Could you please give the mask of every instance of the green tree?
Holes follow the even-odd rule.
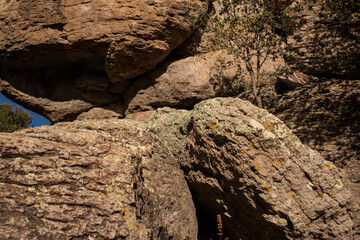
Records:
[[[261,97],[259,95],[259,83],[262,71],[262,67],[265,61],[270,58],[274,59],[278,57],[281,51],[281,46],[282,42],[280,37],[274,33],[278,25],[273,13],[269,7],[270,1],[264,0],[218,0],[222,8],[216,16],[210,17],[209,26],[210,37],[212,45],[219,49],[225,49],[234,56],[234,61],[243,60],[246,65],[246,69],[249,73],[252,84],[252,92],[258,106],[262,107]]]
[[[13,132],[20,129],[27,128],[28,128],[32,120],[32,117],[28,115],[29,114],[23,111],[18,107],[17,107],[13,110],[11,105],[5,103],[0,105],[0,132]]]

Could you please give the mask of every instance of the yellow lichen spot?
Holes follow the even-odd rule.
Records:
[[[335,193],[335,191],[332,191],[331,195],[334,195]]]
[[[130,212],[126,209],[124,209],[124,215],[128,215],[129,213]]]
[[[355,204],[354,207],[355,208],[359,207],[359,205]]]
[[[320,192],[321,196],[323,193],[321,190]]]
[[[258,164],[256,167],[257,170],[260,170],[260,166]]]
[[[216,130],[217,129],[216,124],[210,124],[209,127],[214,130]]]
[[[325,164],[325,165],[330,171],[331,167],[331,164]]]
[[[65,181],[68,182],[69,182],[69,178],[67,177],[65,177]]]
[[[253,161],[256,166],[258,164],[257,161]]]
[[[292,195],[290,191],[289,190],[288,194],[291,198],[292,196]]]
[[[245,151],[242,151],[243,154],[245,154]]]
[[[281,164],[283,160],[280,158],[279,157],[276,161],[277,164]]]
[[[272,123],[265,123],[265,126],[267,130],[272,131],[273,131],[274,128],[274,124]]]
[[[272,166],[271,169],[275,170],[274,169],[276,168]]]
[[[246,181],[246,185],[249,185],[251,183],[247,182]]]
[[[273,187],[272,189],[272,186],[269,187],[265,190],[268,192],[272,191]]]

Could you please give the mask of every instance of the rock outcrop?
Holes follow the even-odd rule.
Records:
[[[360,125],[360,80],[320,79],[320,80],[303,86],[284,95],[278,102],[273,112],[300,138],[303,143],[320,152],[325,159],[334,163],[343,173],[347,180],[346,182],[351,191],[355,207],[359,213],[354,215],[357,220],[357,231],[360,237],[360,166],[359,158],[360,152],[360,137],[359,133]]]
[[[321,1],[317,2],[314,7],[308,8],[307,4],[302,0],[298,1],[294,1],[294,4],[300,4],[305,9],[301,12],[297,13],[305,24],[293,34],[287,38],[287,45],[289,52],[289,60],[299,69],[307,74],[323,77],[333,77],[359,79],[360,77],[359,67],[360,63],[360,47],[359,43],[360,31],[360,25],[358,22],[350,23],[346,23],[338,21],[330,21],[321,17],[322,10]]]
[[[197,224],[193,202],[183,174],[176,160],[170,156],[168,151],[157,137],[147,131],[145,125],[125,120],[109,119],[100,121],[77,121],[70,123],[60,123],[53,126],[23,130],[11,134],[1,133],[0,139],[0,239],[19,239],[160,239],[197,239]]]
[[[278,118],[264,110],[256,107],[246,101],[232,98],[216,98],[198,103],[192,111],[175,111],[168,108],[158,110],[149,118],[149,123],[157,134],[167,140],[169,148],[180,161],[199,211],[215,221],[217,213],[223,217],[224,237],[228,235],[232,239],[245,239],[249,240],[272,239],[351,239],[353,232],[353,222],[346,208],[350,201],[350,191],[344,186],[342,174],[333,163],[327,161],[317,152],[304,145],[300,141]]]
[[[175,1],[171,0],[159,1],[155,0],[87,1],[61,0],[51,1],[44,0],[38,1],[28,0],[14,1],[0,1],[0,78],[9,84],[2,87],[2,91],[9,97],[44,115],[54,122],[68,120],[74,120],[78,114],[89,109],[88,105],[100,106],[121,100],[122,94],[132,78],[147,72],[154,68],[192,33],[199,16],[204,9],[201,0],[187,0]],[[70,100],[77,112],[73,113],[62,113],[63,106],[59,106],[63,101],[65,106]],[[44,103],[36,101],[47,99],[47,105],[55,104],[55,107],[44,107]],[[11,86],[19,91],[19,94],[11,90]]]

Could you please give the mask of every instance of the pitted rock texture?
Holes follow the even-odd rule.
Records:
[[[237,79],[236,69],[233,67],[228,67],[222,66],[225,60],[223,52],[212,52],[212,53],[194,56],[179,60],[170,62],[166,62],[157,69],[141,77],[135,81],[133,86],[127,90],[126,99],[127,99],[126,110],[126,115],[138,112],[149,111],[162,107],[187,108],[191,108],[197,103],[203,100],[212,98],[218,96],[225,96],[234,95],[232,85]]]
[[[348,182],[358,214],[353,215],[357,220],[357,231],[360,237],[360,161],[360,137],[359,133],[360,125],[360,80],[320,79],[316,82],[310,83],[284,95],[278,102],[273,112],[300,138],[303,143],[320,152],[325,159],[334,163],[344,174]]]
[[[52,126],[24,130],[9,134],[0,134],[0,212],[0,239],[131,239],[135,240],[144,239],[197,239],[197,225],[194,206],[183,174],[176,160],[169,155],[159,139],[147,131],[144,125],[125,120],[89,121],[85,122],[61,123]]]
[[[200,14],[205,10],[200,0],[167,0],[163,1],[155,0],[97,0],[91,1],[79,0],[44,0],[38,1],[28,0],[14,1],[0,1],[0,78],[8,83],[14,88],[31,97],[47,99],[54,103],[75,100],[80,100],[96,106],[107,104],[121,99],[121,93],[125,90],[131,79],[153,69],[168,56],[170,52],[182,43],[193,31]],[[30,99],[22,99],[20,103],[28,104],[32,108],[43,108],[43,106]],[[6,88],[5,91],[10,98],[17,98],[17,94],[13,96]],[[50,121],[68,120],[65,116]],[[50,114],[48,110],[44,108],[45,114]]]
[[[306,23],[292,35],[287,38],[287,45],[289,52],[289,59],[299,70],[308,74],[323,77],[334,77],[360,79],[360,73],[358,69],[360,64],[360,47],[359,43],[360,31],[360,24],[356,23],[348,23],[325,20],[320,17],[322,7],[319,1],[313,8],[309,9],[304,1],[294,1],[294,4],[299,3],[304,6],[304,10],[297,15]]]
[[[149,119],[149,123],[157,133],[167,140],[169,147],[179,159],[184,170],[198,210],[207,215],[208,219],[216,220],[216,215],[221,213],[224,229],[224,235],[234,239],[256,240],[261,239],[353,239],[353,222],[346,209],[346,205],[349,204],[350,192],[344,185],[342,175],[334,164],[325,160],[319,153],[302,144],[298,138],[277,118],[265,110],[257,108],[247,101],[231,98],[216,98],[198,103],[192,111],[172,111],[168,108],[159,110]]]

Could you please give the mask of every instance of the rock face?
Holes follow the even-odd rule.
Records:
[[[62,115],[54,117],[50,114],[59,109],[46,109],[42,103],[36,103],[36,99],[46,99],[54,105],[59,102],[73,101],[78,114],[90,108],[84,106],[84,102],[97,106],[111,103],[119,100],[130,79],[140,75],[154,68],[174,49],[178,46],[191,34],[200,14],[204,10],[201,1],[185,0],[174,1],[140,0],[106,0],[85,1],[65,0],[40,1],[24,0],[19,1],[12,0],[8,1],[0,1],[0,78],[25,95],[20,97],[6,86],[2,90],[6,95],[39,112],[39,108],[52,121],[74,120],[73,116]]]
[[[340,22],[323,20],[319,15],[321,7],[318,3],[310,11],[302,0],[293,2],[295,3],[300,2],[300,5],[303,5],[305,10],[299,14],[306,23],[297,31],[291,36],[287,40],[288,47],[292,62],[302,71],[307,74],[325,77],[336,77],[358,79],[360,78],[360,74],[358,67],[360,64],[360,47],[359,43],[360,31],[360,25],[357,23],[347,24]]]
[[[137,112],[153,110],[162,107],[187,108],[191,108],[200,101],[218,96],[228,96],[232,94],[232,83],[237,79],[236,68],[228,68],[224,69],[220,77],[217,67],[221,67],[221,63],[223,59],[221,51],[187,58],[169,63],[165,63],[156,70],[149,73],[138,79],[134,82],[134,86],[128,89],[126,97],[128,102],[127,105],[126,115]]]
[[[228,236],[232,239],[245,239],[249,240],[272,239],[352,239],[353,222],[345,207],[349,203],[350,193],[344,185],[342,175],[333,163],[324,160],[319,153],[302,144],[298,138],[277,118],[265,110],[260,109],[243,100],[230,98],[216,98],[198,103],[192,111],[173,111],[168,108],[158,110],[148,121],[155,131],[168,141],[169,148],[180,161],[199,211],[207,215],[209,219],[216,219],[216,214],[221,214],[223,219],[224,237]]]
[[[326,160],[333,162],[337,167],[341,169],[348,181],[347,184],[351,190],[355,206],[360,205],[360,167],[359,163],[360,147],[360,138],[359,134],[360,124],[360,84],[359,80],[349,80],[333,79],[327,80],[321,79],[322,81],[313,82],[286,94],[279,100],[274,113],[288,125],[301,140],[303,143],[308,145],[320,152]],[[355,215],[358,222],[358,233],[360,238],[360,221],[359,214]],[[356,209],[360,213],[360,206]]]
[[[24,130],[11,134],[0,134],[0,212],[0,239],[173,239],[180,240],[197,238],[197,224],[193,202],[182,172],[179,165],[157,137],[147,131],[144,125],[124,120],[108,119],[110,120],[66,123],[57,124],[53,126]]]

